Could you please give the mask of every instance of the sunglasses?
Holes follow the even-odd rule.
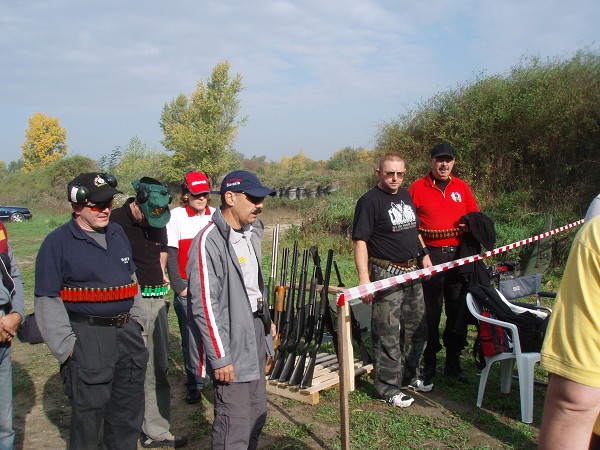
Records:
[[[113,204],[113,200],[111,199],[110,201],[104,202],[92,203],[88,203],[84,206],[91,209],[92,210],[97,212],[101,212],[108,208],[108,209],[112,209]]]
[[[256,197],[244,192],[241,192],[247,199],[250,202],[255,205],[259,204],[264,202],[264,198],[266,197]]]

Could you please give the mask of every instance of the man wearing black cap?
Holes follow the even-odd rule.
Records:
[[[435,265],[454,260],[457,248],[461,242],[463,233],[470,231],[460,219],[466,214],[479,211],[477,203],[468,185],[462,180],[451,175],[455,160],[455,151],[449,143],[439,143],[432,148],[430,161],[431,171],[424,177],[416,180],[409,189],[421,223],[419,231],[425,242],[432,264]],[[422,376],[425,384],[431,384],[436,372],[436,354],[441,348],[439,340],[439,325],[444,301],[447,320],[443,336],[443,340],[446,351],[445,375],[466,383],[467,379],[461,368],[459,357],[466,344],[466,323],[460,320],[460,313],[464,305],[460,295],[463,281],[456,268],[433,275],[430,280],[422,281],[426,308],[428,332],[428,340],[424,355],[424,369]]]
[[[135,196],[128,199],[123,206],[114,210],[111,215],[110,220],[122,226],[130,242],[142,299],[141,304],[147,314],[148,322],[143,334],[149,354],[149,358],[144,386],[145,396],[145,412],[140,441],[143,448],[173,447],[178,448],[187,445],[187,438],[173,435],[170,431],[170,387],[167,374],[168,363],[169,333],[167,314],[168,306],[165,296],[169,288],[169,281],[165,274],[167,259],[167,237],[166,226],[170,217],[169,205],[172,199],[170,189],[153,178],[144,177],[133,181]]]
[[[187,314],[187,304],[188,282],[185,270],[188,260],[188,252],[192,241],[199,231],[208,224],[215,209],[209,205],[210,201],[210,186],[208,178],[202,171],[190,170],[185,175],[181,185],[180,206],[175,208],[171,211],[171,219],[167,225],[168,245],[168,258],[167,267],[174,295],[174,309],[178,319],[183,357],[186,374],[186,403],[193,404],[200,402],[202,397],[203,377],[190,370],[188,345],[189,337],[189,322]]]
[[[65,392],[71,400],[70,448],[98,448],[103,429],[103,446],[109,449],[136,449],[144,413],[144,379],[148,355],[142,336],[142,329],[146,322],[136,279],[130,244],[120,225],[109,222],[114,195],[120,192],[116,189],[117,181],[112,175],[103,173],[82,173],[68,184],[67,193],[73,211],[71,220],[50,233],[43,242],[36,258],[35,301],[36,316],[40,330],[49,349],[61,364],[60,372]]]
[[[188,311],[191,320],[190,359],[196,373],[207,373],[214,381],[214,420],[212,432],[212,449],[255,449],[267,415],[265,367],[267,351],[272,354],[272,340],[266,336],[270,330],[270,318],[267,305],[263,300],[264,282],[261,267],[261,240],[263,232],[262,224],[257,218],[263,209],[265,196],[275,196],[275,191],[263,186],[254,174],[244,171],[234,171],[223,179],[220,190],[221,206],[212,216],[212,222],[195,237],[190,248],[187,272],[189,283]]]

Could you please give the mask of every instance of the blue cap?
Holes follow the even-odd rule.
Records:
[[[219,193],[221,195],[228,191],[233,192],[243,192],[255,197],[263,198],[263,197],[276,195],[276,191],[262,185],[256,176],[252,173],[243,170],[239,170],[230,173],[223,179]]]

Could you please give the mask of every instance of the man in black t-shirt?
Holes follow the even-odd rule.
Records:
[[[187,445],[187,437],[173,435],[170,430],[170,386],[167,375],[169,343],[169,332],[167,315],[168,303],[165,296],[169,289],[169,280],[165,274],[167,261],[167,236],[166,225],[170,218],[169,204],[173,201],[170,189],[151,177],[144,177],[132,182],[136,195],[127,199],[123,206],[114,210],[110,217],[110,221],[121,225],[130,243],[141,293],[141,305],[146,312],[148,319],[143,335],[149,354],[149,358],[144,385],[145,409],[140,442],[143,448],[172,447],[179,448]]]
[[[417,256],[422,257],[422,267],[431,267],[431,262],[417,229],[418,221],[413,203],[407,190],[401,187],[406,171],[404,159],[399,154],[389,153],[382,157],[376,172],[378,184],[359,199],[355,209],[353,232],[354,257],[360,285],[387,278],[417,269]],[[415,400],[400,389],[406,387],[422,392],[432,391],[433,384],[425,385],[419,377],[419,366],[427,340],[427,327],[425,317],[425,310],[421,280],[410,281],[362,298],[363,303],[373,305],[371,330],[373,341],[375,389],[384,400],[395,406],[408,408]]]

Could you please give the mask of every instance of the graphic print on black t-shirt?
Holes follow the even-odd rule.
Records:
[[[392,225],[392,232],[397,232],[405,229],[414,228],[416,224],[416,216],[413,208],[402,201],[398,204],[391,202],[391,206],[388,212]]]

